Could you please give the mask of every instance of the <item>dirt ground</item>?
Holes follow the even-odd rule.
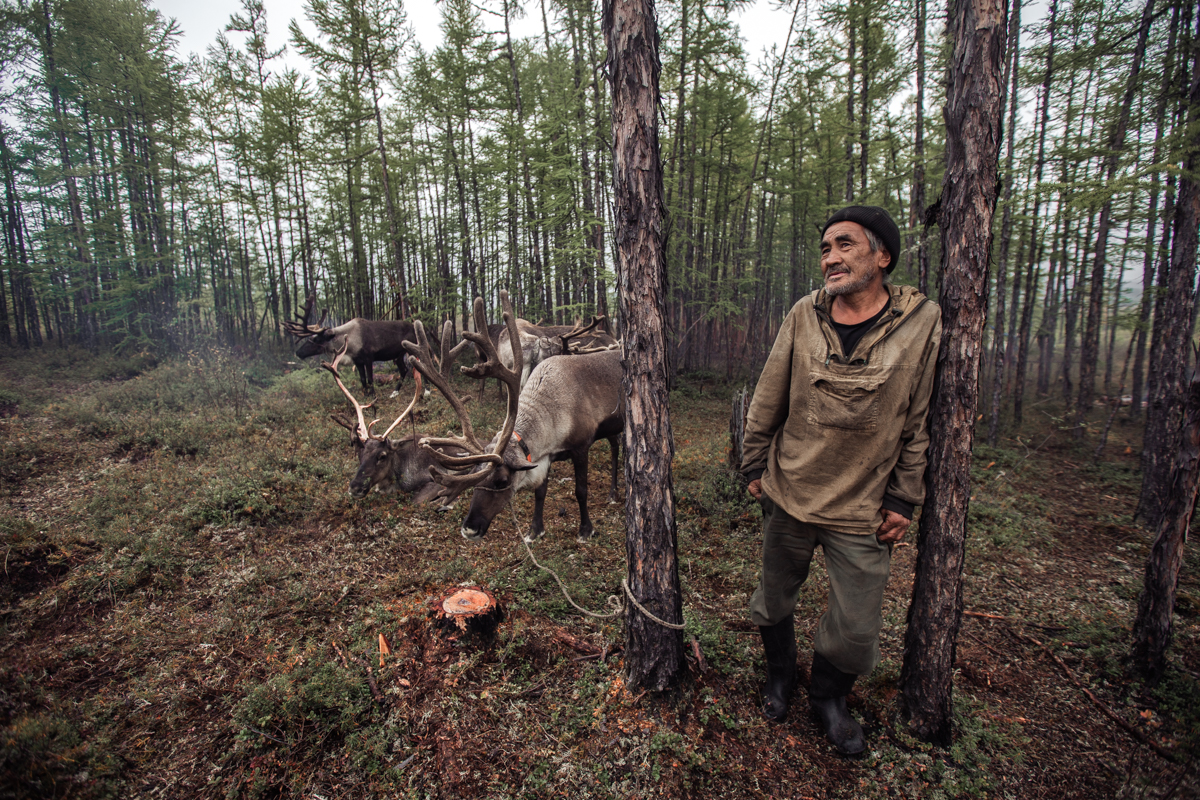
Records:
[[[672,396],[679,557],[688,670],[677,687],[659,695],[624,686],[621,620],[588,618],[569,604],[554,577],[533,565],[519,537],[531,515],[532,499],[523,495],[478,544],[458,535],[465,499],[448,512],[412,507],[404,495],[348,496],[354,456],[329,413],[345,413],[345,402],[320,370],[204,354],[113,376],[68,353],[53,364],[0,353],[0,399],[16,411],[0,420],[0,536],[5,551],[0,606],[0,798],[368,798],[713,797],[746,798],[1200,798],[1195,762],[1200,746],[1200,590],[1190,551],[1183,567],[1168,675],[1151,688],[1128,672],[1124,659],[1151,536],[1131,521],[1138,492],[1139,425],[1120,416],[1100,458],[1061,429],[1053,400],[1032,401],[1024,427],[993,449],[977,443],[961,627],[955,667],[955,742],[949,749],[930,746],[909,736],[897,687],[916,554],[916,525],[895,555],[884,612],[883,665],[858,682],[849,704],[868,732],[869,752],[857,761],[837,757],[808,713],[802,684],[786,724],[768,724],[757,711],[764,664],[745,606],[757,578],[759,512],[724,469],[732,386],[699,376],[686,377]],[[531,547],[580,606],[604,614],[625,573],[623,509],[605,504],[609,453],[603,443],[592,452],[589,489],[597,537],[576,542],[578,516],[568,464],[554,466],[546,508],[547,536]],[[429,600],[459,583],[484,586],[498,596],[507,613],[493,641],[447,638],[430,623]],[[819,562],[797,608],[803,684],[826,585]],[[442,399],[422,400],[421,430],[453,428]],[[496,422],[500,403],[492,387],[472,403],[480,429]],[[408,402],[380,394],[381,417]]]

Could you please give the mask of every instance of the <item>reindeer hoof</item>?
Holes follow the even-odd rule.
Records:
[[[577,536],[577,542],[582,543],[586,543],[594,538],[594,529],[589,527],[587,530],[581,529]]]
[[[545,533],[545,529],[538,531],[532,530],[523,536],[523,540],[527,543],[532,543],[542,538]]]

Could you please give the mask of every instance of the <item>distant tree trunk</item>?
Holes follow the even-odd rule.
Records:
[[[845,201],[851,204],[854,200],[854,189],[855,167],[853,152],[855,117],[854,111],[855,103],[856,59],[856,25],[858,13],[856,4],[854,0],[850,0],[847,6],[847,24],[849,43],[847,89],[847,129],[845,145],[847,168],[845,187]]]
[[[1038,224],[1042,198],[1040,193],[1045,162],[1045,141],[1050,116],[1049,109],[1054,70],[1054,56],[1057,27],[1057,0],[1051,0],[1048,18],[1049,42],[1047,47],[1045,72],[1040,103],[1040,118],[1037,153],[1033,186],[1035,194],[1029,232],[1029,261],[1027,266],[1016,367],[1013,414],[1014,424],[1019,425],[1023,417],[1023,404],[1027,371],[1029,342],[1032,330],[1032,319],[1038,284],[1043,245]]]
[[[1002,137],[1003,83],[1006,37],[1006,7],[995,0],[957,0],[951,8],[948,25],[954,49],[950,64],[946,108],[946,171],[943,183],[940,221],[943,257],[939,297],[943,310],[943,330],[929,420],[931,437],[926,475],[927,496],[919,524],[918,557],[907,627],[901,685],[914,735],[926,741],[949,744],[952,727],[952,676],[963,601],[962,575],[970,484],[970,460],[978,400],[978,373],[987,303],[987,272],[997,191],[998,160]]]
[[[1004,208],[1001,229],[1000,251],[995,288],[996,295],[993,327],[992,392],[987,444],[994,447],[998,442],[1001,404],[1005,372],[1006,282],[1012,231],[1012,208],[1013,198],[1016,113],[1019,100],[1019,41],[1021,0],[1014,0],[1009,29],[1009,58],[1006,62],[1006,76],[1011,78],[1011,85],[1007,79],[1005,85],[1010,93],[1008,97],[1009,113],[1007,128],[1007,151],[1004,175]]]
[[[49,0],[42,0],[44,22],[46,79],[52,104],[56,137],[64,182],[68,193],[68,202],[75,255],[78,261],[78,272],[79,286],[75,299],[76,304],[83,309],[84,341],[90,347],[96,347],[98,332],[92,307],[94,275],[75,172],[67,140],[66,130],[67,122],[59,91],[59,77],[56,62],[52,18]]]
[[[1160,173],[1156,170],[1152,176],[1147,221],[1142,285],[1143,290],[1136,333],[1137,341],[1132,382],[1131,418],[1137,419],[1141,416],[1144,391],[1143,386],[1145,371],[1146,344],[1149,337],[1150,319],[1154,296],[1156,252],[1157,216],[1160,186]],[[1179,4],[1174,4],[1164,59],[1164,69],[1161,87],[1155,111],[1155,134],[1154,147],[1151,163],[1161,163],[1166,110],[1175,64],[1175,49],[1180,11]]]
[[[1143,481],[1137,514],[1148,526],[1157,528],[1170,492],[1171,470],[1179,444],[1180,423],[1194,322],[1193,308],[1200,209],[1200,188],[1195,177],[1200,161],[1200,42],[1193,40],[1190,72],[1191,84],[1187,97],[1186,130],[1190,132],[1178,181],[1169,269],[1161,307],[1155,316],[1156,352],[1151,354],[1155,380],[1148,407],[1142,459]]]
[[[526,140],[526,126],[522,95],[511,35],[510,17],[512,12],[509,0],[504,0],[505,50],[509,64],[517,121],[516,132],[518,155],[520,160],[526,213],[527,217],[525,223],[534,233],[530,236],[532,265],[532,281],[536,284],[542,284],[543,269],[541,253],[536,225],[535,203],[533,194],[529,150]],[[531,302],[537,295],[530,294]]]
[[[1118,262],[1118,270],[1109,319],[1108,341],[1106,349],[1104,378],[1103,382],[1105,394],[1111,397],[1113,393],[1112,382],[1118,324],[1120,319],[1122,293],[1128,253],[1133,237],[1134,208],[1130,207],[1124,239],[1121,250],[1121,256]]]
[[[1166,495],[1157,527],[1157,534],[1146,566],[1143,590],[1140,595],[1137,614],[1133,627],[1132,659],[1135,665],[1143,674],[1155,683],[1161,678],[1165,667],[1165,654],[1172,637],[1172,621],[1179,575],[1188,528],[1194,511],[1200,474],[1200,374],[1196,374],[1191,381],[1185,408],[1182,442],[1171,471],[1170,490]]]
[[[927,227],[924,223],[926,198],[925,189],[924,113],[925,81],[926,76],[925,65],[926,0],[916,0],[915,38],[916,42],[916,80],[913,183],[910,213],[910,224],[916,238],[916,260],[917,289],[923,294],[928,294],[928,262]],[[913,245],[910,239],[909,249],[911,254]]]
[[[1087,319],[1080,354],[1080,383],[1076,414],[1075,438],[1082,438],[1086,419],[1094,398],[1096,368],[1099,354],[1100,332],[1108,234],[1111,218],[1113,200],[1110,195],[1102,206],[1096,238],[1095,258],[1092,270]],[[1125,91],[1108,144],[1108,150],[1103,167],[1102,183],[1107,185],[1113,183],[1124,147],[1141,66],[1153,18],[1154,0],[1147,0],[1144,7],[1130,71],[1127,77]]]
[[[659,78],[659,41],[654,0],[604,0],[603,27],[608,46],[607,73],[613,96],[613,166],[619,296],[624,352],[624,388],[626,396],[626,543],[630,590],[642,605],[660,619],[673,624],[682,623],[681,593],[677,565],[677,538],[671,465],[673,450],[667,395],[665,307],[667,298],[662,164],[658,136]],[[659,691],[677,682],[685,664],[681,631],[663,627],[632,607],[626,619],[626,679],[629,686]]]

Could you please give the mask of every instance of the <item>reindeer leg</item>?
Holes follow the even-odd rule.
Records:
[[[579,506],[580,518],[580,524],[577,539],[580,543],[588,540],[594,535],[594,529],[588,513],[587,505],[588,483],[588,450],[584,449],[582,453],[574,451],[570,457],[574,467],[575,481],[575,496]]]
[[[372,385],[371,378],[367,371],[367,365],[361,363],[355,362],[355,368],[363,387],[364,393],[368,394],[372,393],[373,386]]]
[[[534,490],[535,505],[533,519],[529,533],[524,537],[525,541],[530,542],[538,540],[545,534],[544,519],[543,515],[545,499],[548,491],[549,471],[547,471],[546,479]]]
[[[619,446],[621,434],[616,434],[608,438],[611,452],[611,483],[609,497],[609,504],[615,504],[619,502],[618,497]]]

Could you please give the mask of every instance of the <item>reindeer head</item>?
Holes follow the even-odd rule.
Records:
[[[439,466],[430,469],[432,479],[457,493],[469,488],[476,488],[476,495],[490,492],[503,499],[498,508],[502,508],[512,496],[508,486],[494,488],[497,479],[504,481],[511,472],[533,468],[520,466],[519,459],[510,456],[520,392],[520,378],[523,362],[516,325],[516,318],[507,292],[501,291],[504,321],[509,333],[513,360],[511,369],[501,362],[489,330],[482,297],[474,301],[475,331],[463,331],[463,340],[452,350],[447,350],[450,333],[448,322],[442,338],[442,359],[443,366],[465,347],[473,344],[483,360],[472,367],[463,367],[461,371],[472,378],[495,378],[505,385],[507,393],[507,412],[499,433],[485,446],[476,436],[463,402],[450,386],[448,370],[440,372],[434,368],[435,361],[422,325],[416,322],[417,343],[404,345],[415,357],[413,367],[438,388],[459,417],[463,431],[462,437],[421,439],[419,445],[431,452],[440,452],[435,458]],[[473,533],[464,522],[462,533],[468,538],[479,538],[487,528]],[[467,454],[459,456],[445,455],[445,447],[459,448]]]
[[[323,361],[322,366],[332,374],[337,384],[355,409],[357,422],[353,423],[332,414],[332,419],[351,433],[351,442],[359,458],[359,467],[350,484],[350,494],[356,498],[364,497],[373,487],[387,493],[399,488],[411,490],[429,482],[419,474],[420,468],[411,464],[418,451],[415,434],[394,442],[387,437],[406,417],[410,417],[423,391],[421,375],[416,376],[415,389],[412,401],[382,435],[373,434],[370,429],[378,420],[366,424],[364,411],[374,403],[360,404],[340,379],[337,369],[338,363],[345,353],[344,347],[331,364]]]
[[[316,292],[311,292],[308,297],[304,309],[296,311],[296,321],[286,321],[282,323],[284,330],[297,338],[296,356],[303,359],[326,352],[329,348],[335,336],[331,329],[323,325],[329,309],[323,309],[319,321],[314,325],[309,325],[307,321],[311,313],[316,297]]]
[[[522,489],[532,483],[540,484],[544,480],[550,464],[548,459],[543,462],[533,462],[521,450],[518,434],[514,433],[508,446],[503,449],[503,463],[495,465],[474,489],[467,514],[462,523],[461,532],[464,537],[471,540],[481,539],[486,533],[492,521],[508,506],[517,490]]]

